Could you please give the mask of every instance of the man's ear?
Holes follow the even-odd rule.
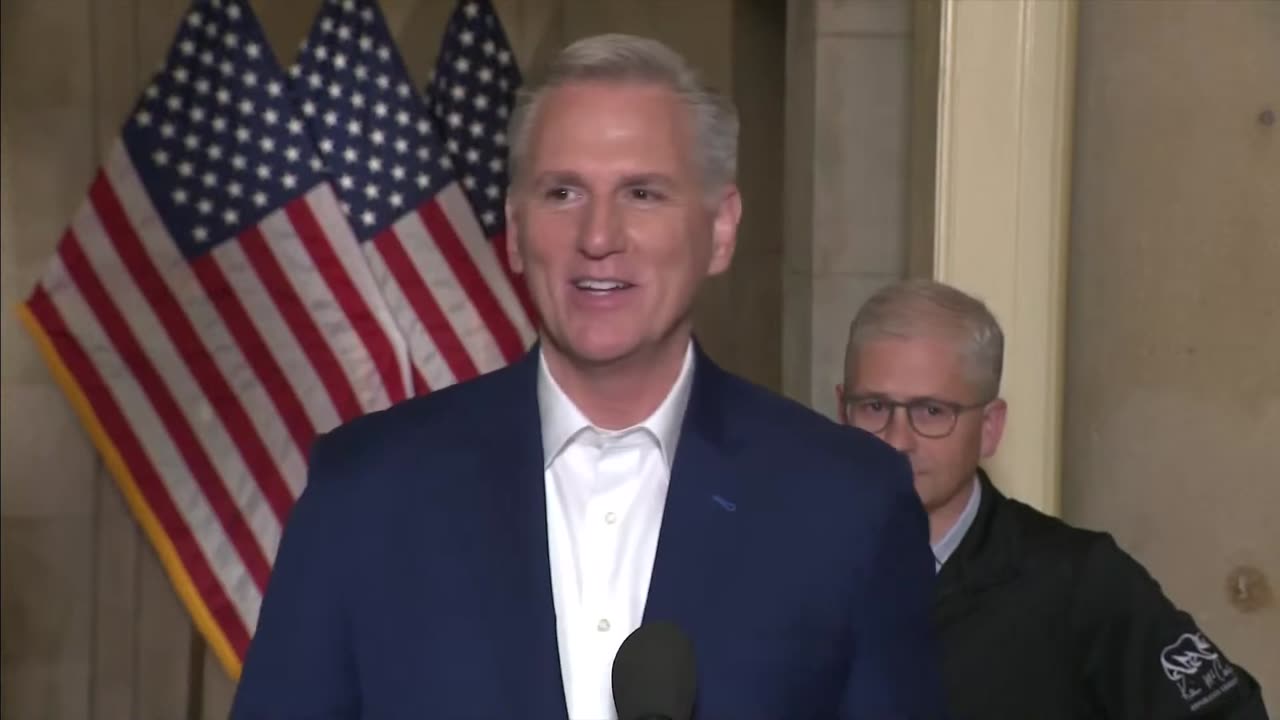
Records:
[[[995,454],[1001,441],[1004,431],[1007,413],[1007,402],[998,398],[987,405],[983,410],[980,457],[984,459],[989,458]]]
[[[506,259],[512,271],[517,274],[522,274],[524,269],[519,247],[521,239],[519,235],[519,224],[517,220],[517,211],[512,198],[513,193],[509,190],[504,206],[504,212],[506,220]]]
[[[838,410],[838,416],[841,423],[849,425],[848,410],[845,400],[844,386],[841,382],[835,386],[836,403]]]
[[[712,244],[712,252],[708,271],[708,275],[717,275],[726,271],[730,266],[736,247],[737,231],[742,213],[742,204],[739,188],[731,183],[725,190],[717,205],[713,221]]]

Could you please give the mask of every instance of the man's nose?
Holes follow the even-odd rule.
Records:
[[[621,216],[613,202],[606,198],[598,198],[592,200],[588,205],[579,235],[579,251],[584,255],[591,258],[602,258],[621,251],[625,245],[625,240],[621,225]]]
[[[916,433],[910,425],[909,419],[905,408],[896,408],[888,424],[882,433],[882,438],[893,447],[901,452],[909,452],[915,448],[917,441]]]

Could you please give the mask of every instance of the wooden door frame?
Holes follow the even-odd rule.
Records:
[[[1011,495],[1049,513],[1059,513],[1067,244],[1069,235],[1071,159],[1077,19],[1077,0],[941,0],[932,276],[980,296],[1001,321],[1006,338],[1003,393],[1009,404],[1006,434],[999,453],[985,464],[997,484]]]

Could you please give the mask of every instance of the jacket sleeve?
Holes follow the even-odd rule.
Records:
[[[911,470],[902,456],[894,456],[900,463],[887,466],[892,478],[893,494],[873,518],[876,531],[872,541],[871,558],[853,614],[854,640],[853,657],[839,715],[840,720],[943,720],[948,717],[945,708],[939,654],[931,616],[936,582],[934,557],[930,549],[927,517],[912,484]]]
[[[1257,682],[1242,668],[1232,663],[1221,649],[1208,638],[1189,614],[1175,606],[1164,594],[1160,586],[1140,564],[1116,545],[1112,537],[1104,535],[1090,545],[1077,572],[1071,619],[1084,681],[1105,718],[1265,720],[1267,716]]]
[[[230,715],[231,720],[353,720],[359,716],[359,696],[343,608],[345,589],[343,579],[344,512],[335,477],[323,477],[335,470],[327,461],[330,436],[317,439],[309,463],[308,484],[290,512],[261,606],[258,622],[247,654]]]

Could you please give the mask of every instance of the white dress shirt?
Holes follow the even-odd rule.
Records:
[[[562,675],[570,720],[616,720],[611,687],[612,662],[620,645],[642,621],[673,460],[692,381],[693,349],[691,342],[679,377],[658,409],[646,420],[625,430],[609,431],[593,426],[563,391],[542,360],[537,389],[542,429],[550,565]]]

